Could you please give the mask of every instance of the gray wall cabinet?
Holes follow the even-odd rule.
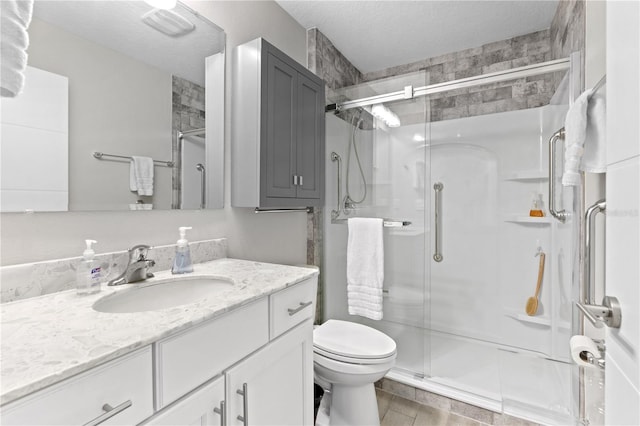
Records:
[[[233,58],[231,159],[232,163],[231,204],[236,207],[287,208],[323,205],[324,189],[325,86],[321,79],[260,37],[235,48]]]

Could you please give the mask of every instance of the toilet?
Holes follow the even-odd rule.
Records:
[[[316,426],[335,425],[356,426],[354,425],[379,425],[377,402],[373,383],[381,378],[395,365],[396,353],[396,342],[385,334],[365,325],[339,320],[329,320],[320,326],[315,328],[313,333],[314,361],[314,379],[325,390],[316,421]]]

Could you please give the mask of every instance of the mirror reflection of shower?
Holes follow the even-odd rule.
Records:
[[[206,209],[206,170],[205,166],[206,162],[205,136],[206,132],[205,128],[180,131],[177,132],[178,165],[180,178],[178,188],[178,197],[180,208],[185,209]]]
[[[201,199],[200,208],[202,209],[206,208],[206,170],[203,164],[201,163],[197,163],[196,166],[196,170],[200,172],[201,176]]]

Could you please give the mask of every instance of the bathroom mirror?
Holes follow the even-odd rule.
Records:
[[[170,10],[156,9],[145,1],[96,1],[36,0],[29,32],[28,65],[24,92],[16,98],[2,98],[2,211],[86,211],[223,208],[225,34],[222,29],[180,2]],[[146,195],[139,186],[149,187],[148,167],[139,167],[137,177],[130,166],[132,155],[154,159],[152,195]]]

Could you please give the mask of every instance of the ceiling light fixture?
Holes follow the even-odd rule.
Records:
[[[378,119],[382,121],[389,127],[399,127],[401,123],[399,117],[387,107],[382,104],[374,104],[371,109],[371,114]]]
[[[157,9],[163,9],[167,10],[172,9],[176,6],[177,2],[177,0],[144,0],[146,3]]]

